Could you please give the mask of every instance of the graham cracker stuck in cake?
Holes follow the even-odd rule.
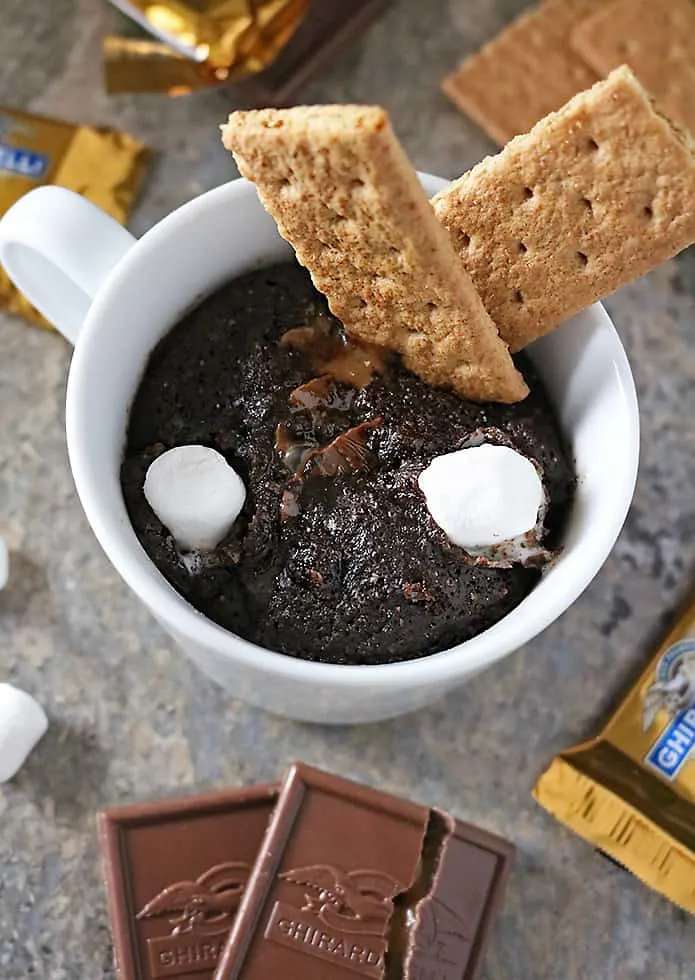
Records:
[[[233,152],[241,173],[256,184],[260,198],[320,290],[350,335],[401,352],[405,365],[431,384],[447,385],[472,399],[511,402],[524,398],[528,390],[462,264],[457,261],[452,242],[436,218],[414,172],[393,133],[384,110],[374,107],[348,106],[319,106],[233,113],[223,128],[223,144]]]

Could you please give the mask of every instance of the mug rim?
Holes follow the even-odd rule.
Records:
[[[569,579],[544,607],[531,610],[535,587],[518,606],[487,630],[446,650],[405,661],[382,664],[345,665],[314,662],[263,647],[241,637],[204,616],[172,587],[148,555],[147,560],[157,573],[156,584],[146,577],[133,555],[130,545],[115,535],[99,505],[98,477],[91,470],[86,454],[80,452],[81,430],[87,421],[76,406],[82,388],[90,381],[90,359],[98,344],[99,321],[142,254],[158,247],[159,243],[202,208],[216,207],[239,194],[256,192],[252,184],[243,178],[237,178],[197,196],[163,217],[136,242],[114,268],[92,304],[80,332],[70,368],[66,404],[66,429],[68,454],[78,496],[92,530],[114,568],[165,629],[171,628],[176,637],[214,650],[254,670],[274,677],[351,688],[390,684],[400,688],[413,686],[420,681],[449,683],[460,674],[468,675],[491,665],[532,640],[563,614],[590,584],[608,557],[622,528],[634,495],[639,459],[639,411],[633,375],[619,335],[600,302],[589,308],[598,319],[596,327],[611,339],[616,378],[630,421],[626,464],[611,496],[612,512],[599,541],[587,541],[582,574]],[[522,609],[528,613],[515,627],[515,640],[501,643],[509,620]],[[418,173],[428,192],[435,192],[450,183],[434,175]]]

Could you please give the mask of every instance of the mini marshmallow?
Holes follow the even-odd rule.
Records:
[[[6,782],[17,773],[34,747],[47,730],[48,722],[45,712],[35,699],[25,692],[8,683],[0,683],[0,783]]]
[[[0,591],[6,586],[9,575],[9,554],[7,546],[3,538],[0,536]]]
[[[243,482],[221,454],[208,447],[197,445],[188,445],[174,448],[162,454],[149,465],[144,484],[144,494],[150,506],[164,526],[169,530],[179,547],[185,551],[211,551],[228,533],[243,507],[246,493]]]
[[[434,520],[453,543],[465,549],[475,551],[518,538],[535,528],[545,499],[542,482],[532,461],[509,447],[489,444],[484,444],[436,457],[419,476],[418,483],[425,496],[429,512]]]

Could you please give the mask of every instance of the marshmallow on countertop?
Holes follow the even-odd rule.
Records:
[[[0,591],[6,586],[9,575],[9,555],[6,543],[2,537],[0,537]]]
[[[34,747],[44,734],[48,726],[48,720],[42,708],[30,695],[8,683],[0,683],[0,784],[11,779],[19,770]]]
[[[144,485],[144,494],[150,506],[164,526],[169,530],[181,551],[211,551],[228,533],[243,507],[246,493],[243,482],[221,454],[208,447],[197,445],[187,445],[171,449],[156,458],[148,468]]]
[[[509,447],[490,444],[483,444],[436,457],[419,476],[418,483],[426,498],[428,510],[434,520],[454,544],[473,552],[519,538],[535,528],[545,501],[545,494],[541,479],[532,461]]]

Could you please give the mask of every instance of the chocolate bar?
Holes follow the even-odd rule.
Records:
[[[176,976],[180,980],[204,980],[211,977],[228,934],[277,799],[277,786],[263,785],[195,797],[108,809],[99,814],[99,829],[118,980],[154,980]]]
[[[512,844],[442,813],[302,765],[294,765],[286,777],[277,806],[228,941],[215,974],[215,980],[349,980],[355,977],[420,980],[471,980],[478,976],[514,854]]]

